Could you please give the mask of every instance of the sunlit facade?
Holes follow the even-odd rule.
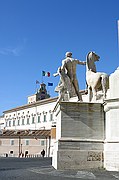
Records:
[[[0,130],[1,128],[0,135],[0,156],[13,156],[17,157],[24,156],[30,157],[34,157],[41,156],[41,152],[44,148],[46,153],[45,156],[52,156],[53,152],[53,146],[55,139],[55,128],[56,120],[53,111],[56,104],[57,98],[58,97],[52,98],[50,98],[49,93],[48,95],[45,87],[47,86],[43,83],[42,83],[39,90],[34,95],[28,96],[28,104],[11,109],[7,110],[3,112],[3,116],[0,117]]]

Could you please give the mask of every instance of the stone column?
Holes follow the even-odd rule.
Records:
[[[104,166],[107,170],[111,170],[117,171],[115,170],[119,171],[119,66],[116,71],[112,74],[110,75],[109,80],[109,99],[106,100],[104,105],[105,117],[105,126],[106,124],[105,131],[105,136],[106,136],[104,148]]]

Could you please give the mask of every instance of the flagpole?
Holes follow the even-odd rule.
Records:
[[[37,94],[38,90],[38,84],[40,84],[40,83],[37,79],[36,81],[35,91]]]
[[[37,93],[37,84],[35,84],[35,93]]]
[[[42,77],[42,81],[41,81],[43,84],[43,74]]]
[[[41,80],[42,78],[41,82],[43,83],[43,72],[42,70],[42,75]]]
[[[47,83],[47,91],[49,95],[49,87]]]

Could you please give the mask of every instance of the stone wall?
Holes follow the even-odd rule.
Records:
[[[61,110],[61,137],[66,137],[71,138],[75,137],[82,139],[93,139],[100,140],[104,139],[104,119],[103,108],[102,104],[96,103],[89,103],[67,102],[63,102],[60,104]]]
[[[59,142],[58,147],[59,145],[58,152],[58,162],[57,169],[84,169],[95,168],[102,167],[103,165],[103,142],[99,141],[85,141],[87,140],[81,141],[80,139],[78,140],[59,140]]]

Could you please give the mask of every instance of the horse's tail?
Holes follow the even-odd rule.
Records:
[[[104,85],[105,85],[108,90],[109,88],[109,75],[108,75],[105,73],[104,72],[101,76],[101,79],[103,80],[101,80]]]
[[[109,76],[107,74],[103,73],[101,76],[101,81],[102,89],[104,94],[104,98],[106,98],[107,89],[109,89]]]

